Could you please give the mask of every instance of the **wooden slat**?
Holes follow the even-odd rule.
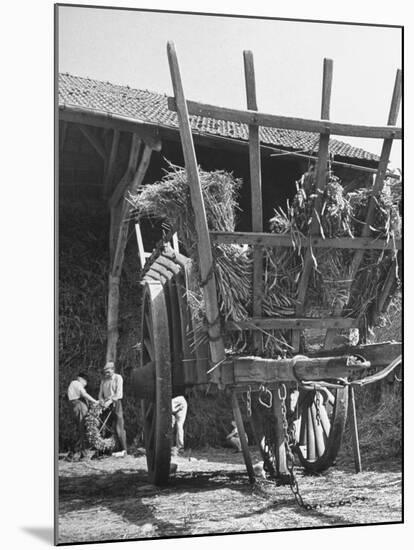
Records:
[[[90,129],[86,126],[82,125],[80,125],[80,129],[82,133],[87,139],[99,155],[100,155],[103,160],[107,160],[107,155],[104,146],[96,135],[92,133]]]
[[[219,312],[217,300],[217,291],[215,277],[213,271],[213,259],[203,198],[189,120],[177,57],[174,44],[168,41],[167,50],[172,82],[175,97],[185,164],[190,188],[191,200],[195,215],[200,274],[204,282],[203,291],[206,309],[206,315],[209,326],[211,360],[216,364],[225,358],[224,344],[220,332]],[[219,384],[219,369],[215,369],[215,381]]]
[[[353,169],[359,171],[373,174],[377,174],[377,169],[347,162],[338,161],[333,159],[330,163],[334,166],[342,166]],[[315,156],[294,151],[288,151],[281,149],[274,148],[272,149],[280,151],[280,153],[270,154],[270,157],[275,158],[283,156],[293,156],[313,160],[315,159]],[[389,178],[399,180],[401,175],[388,171],[387,170],[386,177]]]
[[[232,405],[233,413],[237,428],[241,445],[246,468],[249,478],[250,483],[253,484],[255,481],[255,474],[253,469],[252,462],[249,450],[247,438],[239,405],[237,395],[233,390],[232,395]]]
[[[393,241],[387,241],[383,239],[375,239],[371,237],[361,237],[353,238],[349,237],[329,238],[324,238],[317,236],[301,236],[295,235],[294,239],[297,246],[304,247],[312,246],[314,248],[360,249],[399,250],[402,248],[402,242],[400,238]],[[210,235],[211,241],[224,244],[244,244],[257,245],[269,247],[293,247],[292,237],[289,233],[281,235],[277,234],[257,232],[228,232],[210,231]]]
[[[310,236],[319,235],[320,231],[319,227],[318,216],[321,210],[322,206],[323,195],[327,180],[327,168],[329,153],[329,134],[321,134],[319,141],[318,158],[316,172],[316,192],[317,194],[314,205],[314,210],[309,231]],[[302,274],[298,286],[297,298],[298,302],[296,313],[297,316],[302,316],[304,312],[306,294],[309,280],[313,267],[313,256],[311,248],[307,248],[305,255]],[[330,102],[332,82],[333,62],[329,59],[324,59],[323,74],[322,99],[321,114],[322,118],[328,118],[330,111]],[[292,335],[292,347],[294,352],[298,352],[300,345],[300,332],[294,331]]]
[[[262,329],[278,329],[282,330],[299,329],[325,329],[330,328],[345,329],[358,327],[358,319],[340,317],[336,318],[332,317],[324,318],[279,318],[263,317],[265,318],[253,318],[238,322],[227,322],[225,326],[226,331],[248,330],[252,330],[256,327]]]
[[[332,135],[339,135],[357,137],[385,139],[402,139],[402,132],[400,127],[361,125],[333,122],[320,119],[308,119],[268,114],[246,110],[218,107],[213,105],[192,101],[187,101],[186,103],[189,114],[198,116],[219,119],[248,125],[253,124],[267,127],[288,129],[318,133],[328,133]],[[168,106],[170,110],[177,111],[176,103],[174,98],[168,97]]]
[[[104,128],[110,128],[132,133],[137,133],[144,142],[154,150],[161,151],[161,141],[159,137],[159,133],[158,126],[154,124],[142,123],[133,118],[110,113],[97,111],[90,109],[66,105],[59,107],[59,119],[71,122]]]
[[[251,197],[252,211],[252,230],[258,232],[263,231],[262,183],[261,178],[261,160],[260,149],[259,126],[250,123],[249,128],[249,156]],[[259,247],[254,247],[253,252],[253,296],[252,303],[254,316],[261,316],[262,312],[263,286],[263,252]],[[253,55],[251,51],[243,51],[244,61],[245,83],[246,88],[247,106],[249,110],[257,111],[257,104],[255,78]],[[254,333],[254,344],[259,354],[262,353],[263,344],[262,335],[258,333]]]
[[[393,139],[385,139],[383,144],[377,173],[368,205],[365,223],[362,229],[362,237],[368,237],[371,233],[371,227],[377,206],[376,197],[378,197],[382,191],[392,146]],[[388,119],[388,124],[392,126],[396,124],[401,103],[402,89],[402,75],[401,70],[397,70],[391,103]],[[364,250],[357,250],[354,254],[350,268],[350,278],[351,282],[345,287],[349,298],[351,290],[352,282],[355,277],[362,262],[364,254]],[[338,300],[336,307],[334,309],[334,316],[340,315],[343,308],[345,308],[349,299],[347,300]],[[335,336],[335,332],[331,330],[326,334],[325,341],[325,346],[331,347]]]
[[[147,258],[144,248],[141,230],[139,222],[135,224],[135,229],[138,248],[138,250],[140,261],[140,265],[141,269],[143,269],[146,262],[146,258]]]
[[[383,368],[387,366],[402,353],[402,346],[401,342],[385,342],[385,343],[354,346],[343,346],[339,348],[319,350],[316,355],[319,357],[353,355],[359,355],[371,363],[371,365],[377,368]],[[309,357],[313,357],[310,353]]]

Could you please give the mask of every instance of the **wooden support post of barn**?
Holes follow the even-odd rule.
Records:
[[[119,336],[118,326],[119,322],[119,287],[129,227],[131,206],[127,199],[129,194],[134,194],[142,184],[151,159],[152,148],[146,144],[143,145],[141,158],[138,164],[141,146],[141,141],[136,133],[132,135],[128,166],[124,175],[114,192],[109,201],[111,216],[110,239],[110,264],[107,323],[107,346],[106,361],[116,361],[116,349]]]

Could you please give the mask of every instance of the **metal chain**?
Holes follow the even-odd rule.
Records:
[[[247,416],[250,417],[252,416],[251,401],[251,387],[249,386],[246,396],[246,400]]]
[[[320,409],[320,392],[316,391],[315,396],[316,417],[317,424],[319,425],[321,424]]]
[[[287,394],[286,385],[282,383],[278,388],[278,396],[281,404],[282,420],[284,443],[286,454],[287,467],[289,474],[289,480],[290,488],[298,505],[306,510],[310,510],[312,507],[304,502],[299,490],[297,479],[294,470],[294,456],[291,447],[292,445],[291,440],[291,436],[289,433],[289,428],[287,419],[286,398]],[[281,391],[283,388],[283,394]]]
[[[325,507],[330,507],[332,508],[350,505],[354,502],[368,500],[365,496],[354,495],[346,499],[340,499],[336,501],[326,502],[322,504],[313,504],[305,503],[301,494],[300,493],[298,482],[294,470],[294,456],[292,450],[293,447],[296,443],[296,428],[294,422],[291,431],[289,428],[287,418],[286,400],[287,392],[285,384],[279,384],[278,395],[281,403],[282,421],[287,466],[289,473],[289,478],[290,488],[294,496],[296,503],[302,508],[307,511],[314,510]]]

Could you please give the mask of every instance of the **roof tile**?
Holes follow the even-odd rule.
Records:
[[[131,117],[139,121],[170,127],[178,127],[177,117],[176,113],[169,110],[167,104],[167,96],[146,90],[140,90],[83,77],[74,76],[67,73],[60,73],[59,78],[59,106],[68,105]],[[313,133],[283,129],[260,127],[260,139],[262,144],[288,150],[306,153],[316,152],[318,148],[318,135]],[[204,133],[246,141],[248,137],[248,129],[246,125],[232,122],[197,116],[190,117],[192,129],[200,133]],[[362,149],[335,139],[330,139],[330,150],[333,155],[368,161],[378,161],[379,157]]]

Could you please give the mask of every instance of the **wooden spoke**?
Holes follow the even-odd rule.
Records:
[[[326,439],[329,438],[331,426],[327,411],[325,407],[321,405],[320,410],[320,419],[323,431]]]
[[[144,338],[144,344],[149,356],[150,360],[153,361],[154,359],[154,353],[153,349],[152,344],[148,338]]]
[[[314,403],[311,408],[312,416],[313,428],[315,436],[315,440],[316,452],[318,458],[322,456],[325,450],[325,444],[322,426],[321,427],[320,417],[318,421],[316,407]],[[320,405],[319,409],[322,407]]]
[[[306,412],[307,416],[306,424],[307,428],[306,433],[306,446],[307,460],[311,462],[315,460],[316,456],[315,436],[314,433],[312,417],[312,407],[309,407]]]

